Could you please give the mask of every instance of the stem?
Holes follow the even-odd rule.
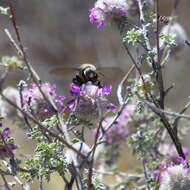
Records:
[[[156,4],[155,8],[156,16],[156,44],[157,54],[156,71],[156,77],[158,85],[160,96],[159,100],[160,106],[163,110],[164,108],[164,100],[165,96],[164,85],[163,79],[161,66],[160,63],[160,53],[159,36],[159,29],[160,31],[159,24],[159,0],[155,0],[155,4]]]

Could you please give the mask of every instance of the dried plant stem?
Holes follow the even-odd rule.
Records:
[[[123,78],[118,86],[117,91],[117,97],[120,105],[122,105],[124,103],[124,99],[122,95],[123,87],[124,82],[126,81],[132,72],[135,68],[135,65],[132,65],[129,70]]]

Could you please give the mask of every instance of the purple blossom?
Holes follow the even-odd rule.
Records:
[[[121,125],[120,123],[116,123],[108,132],[108,134],[106,136],[106,141],[110,144],[117,143],[115,142],[121,141],[125,141],[127,136],[129,135],[129,132],[127,126]]]
[[[71,83],[70,88],[70,94],[73,96],[78,96],[79,95],[81,90],[80,86],[77,85],[73,83]]]
[[[166,155],[166,159],[172,162],[177,164],[181,163],[177,152],[175,146],[171,144],[164,144],[160,145],[158,149],[162,155],[163,154],[165,157]],[[188,148],[186,147],[182,147],[182,149],[185,155],[186,156],[190,155],[190,152]]]
[[[5,128],[4,130],[3,128],[2,135],[5,139],[6,138],[8,137],[10,130],[9,128]]]
[[[96,24],[97,28],[100,28],[104,26],[105,22],[105,15],[104,11],[100,8],[93,8],[89,10],[89,17],[90,21],[92,24]]]
[[[52,114],[52,110],[49,106],[47,102],[45,101],[43,96],[35,83],[33,83],[32,82],[31,87],[23,89],[23,100],[24,106],[27,108],[29,106],[37,113],[41,115],[46,114]],[[57,96],[56,91],[57,88],[55,84],[46,83],[42,83],[44,84],[41,84],[41,89],[45,95],[46,97],[50,96],[54,102],[57,107],[59,111],[63,111],[65,108],[64,102],[65,98],[64,96]]]
[[[112,127],[107,130],[108,125],[109,126],[113,119],[113,117],[109,117],[104,120],[103,124],[103,128],[108,131],[106,133],[105,135],[107,137],[105,138],[107,143],[110,144],[112,144],[117,143],[121,141],[125,141],[126,139],[130,134],[130,132],[128,126],[128,122],[130,121],[130,117],[134,112],[136,108],[136,106],[132,104],[131,105],[127,105],[123,110],[121,114],[117,120],[116,120],[112,126]],[[95,132],[94,130],[92,135],[95,136],[96,134],[96,130]],[[112,109],[116,108],[112,103]],[[103,133],[99,134],[102,135],[102,134]]]
[[[102,87],[102,90],[104,95],[109,94],[110,94],[111,90],[112,90],[112,86],[110,85],[108,86],[106,86]]]
[[[17,149],[17,146],[13,144],[9,143],[10,144],[0,145],[0,158],[3,159],[7,157],[9,158],[13,158],[14,156],[13,150]]]
[[[190,189],[190,175],[188,169],[182,164],[178,165],[172,165],[168,167],[163,171],[161,173],[160,181],[160,185],[159,190],[179,190],[185,190]]]
[[[100,28],[104,26],[105,24],[105,22],[112,21],[116,18],[119,19],[123,16],[125,16],[127,12],[128,6],[126,0],[119,0],[121,1],[115,0],[99,0],[95,3],[94,8],[93,8],[89,10],[89,18],[91,23],[96,24],[97,28]]]
[[[72,83],[70,86],[71,95],[73,96],[72,100],[68,102],[68,109],[73,110],[75,111],[75,115],[80,118],[82,119],[86,119],[85,118],[89,120],[97,119],[99,112],[100,108],[103,113],[108,110],[112,110],[116,107],[114,105],[107,101],[106,97],[111,91],[112,87],[110,86],[106,86],[100,87],[96,85],[94,85],[90,82],[87,83],[83,84],[82,86],[78,86],[78,85]]]

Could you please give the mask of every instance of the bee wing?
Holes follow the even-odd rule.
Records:
[[[48,73],[52,74],[56,75],[54,74],[59,75],[67,75],[72,74],[78,70],[78,68],[65,68],[61,67],[63,68],[55,68],[49,71],[51,72]]]
[[[119,72],[120,73],[124,73],[123,72],[120,68],[116,67],[101,67],[97,68],[97,70],[98,74],[102,75],[106,77],[111,76],[109,77],[117,76]]]

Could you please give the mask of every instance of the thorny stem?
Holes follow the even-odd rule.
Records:
[[[159,10],[159,0],[155,0],[156,4],[157,23],[156,42],[157,49],[157,53],[158,59],[156,64],[155,64],[153,59],[152,58],[153,69],[155,70],[157,81],[159,87],[159,91],[160,95],[159,105],[155,104],[156,102],[157,104],[157,101],[153,103],[157,106],[155,107],[164,109],[164,98],[165,94],[164,91],[164,87],[162,73],[160,65],[159,56],[160,56],[159,47],[159,22],[158,18]],[[185,159],[185,156],[183,152],[182,147],[177,135],[173,130],[164,113],[161,114],[157,112],[155,112],[160,118],[163,124],[167,130],[176,148],[179,155],[180,156]],[[141,0],[137,0],[139,6],[140,18],[143,30],[144,37],[146,45],[148,50],[152,50],[151,49],[150,43],[148,37],[148,33],[145,21],[143,10],[142,2]],[[146,98],[148,101],[147,97]]]
[[[151,48],[150,42],[148,36],[148,32],[145,19],[144,17],[143,8],[142,1],[141,0],[137,0],[139,8],[140,15],[140,19],[142,27],[144,37],[148,52],[149,51],[151,50]]]
[[[160,53],[159,36],[159,0],[155,0],[155,4],[156,4],[155,8],[156,16],[156,42],[157,56],[157,60],[156,64],[157,68],[156,73],[156,77],[158,84],[159,89],[160,97],[159,101],[160,105],[161,108],[164,109],[164,99],[165,95],[163,79],[162,73],[162,69],[160,63]]]
[[[91,152],[92,152],[91,160],[89,165],[88,178],[88,190],[93,190],[92,180],[93,174],[93,169],[94,157],[96,149],[98,145],[98,139],[100,131],[100,130],[102,127],[102,123],[104,119],[105,118],[101,118],[99,122],[99,124],[96,134],[94,142],[94,145]]]
[[[120,106],[121,105],[124,103],[124,99],[122,95],[123,85],[124,83],[128,78],[131,73],[135,68],[135,65],[132,65],[129,70],[123,78],[118,86],[117,91],[117,95]]]
[[[176,133],[177,133],[177,130],[179,121],[182,117],[179,116],[181,115],[177,116],[176,117],[173,123],[173,128]],[[190,101],[188,101],[186,105],[184,107],[180,112],[180,114],[183,114],[190,106]]]
[[[149,102],[146,100],[143,101],[151,108],[153,112],[157,114],[160,118],[161,121],[167,130],[173,142],[180,157],[182,157],[185,161],[186,159],[184,152],[183,152],[181,143],[177,135],[173,129],[172,128],[167,118],[164,113],[166,111],[160,112],[161,110],[155,106],[150,102]],[[187,165],[188,167],[188,164]]]
[[[14,176],[15,179],[21,187],[25,190],[30,190],[30,186],[26,183],[24,183],[16,176]],[[5,161],[3,161],[4,165],[7,167],[10,172],[11,172],[12,169],[11,168],[7,162]]]
[[[44,190],[43,185],[42,176],[40,176],[38,177],[39,185],[39,190]]]
[[[5,174],[1,174],[1,176],[3,180],[4,184],[6,188],[9,188],[8,182],[7,181],[4,175]]]
[[[143,169],[146,182],[147,189],[150,190],[150,186],[148,180],[149,179],[146,168],[146,162],[143,154],[142,152],[141,158],[142,156],[141,160],[142,160]]]

